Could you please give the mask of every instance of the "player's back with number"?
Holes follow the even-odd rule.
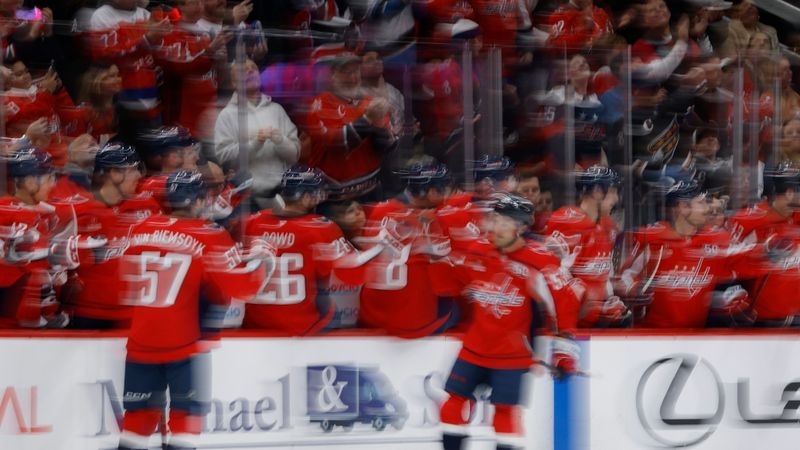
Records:
[[[148,362],[159,362],[180,360],[200,351],[199,342],[201,336],[199,299],[201,292],[210,302],[224,305],[234,299],[246,300],[260,288],[259,279],[235,276],[232,271],[242,262],[239,252],[228,232],[203,218],[179,218],[157,215],[149,218],[133,227],[123,263],[123,278],[126,282],[124,298],[135,306],[128,344],[128,358]]]
[[[359,324],[371,328],[381,328],[390,334],[408,337],[416,337],[430,334],[441,326],[448,317],[438,317],[438,285],[432,279],[432,259],[446,256],[450,251],[449,241],[435,220],[434,212],[409,208],[394,199],[374,205],[367,219],[368,226],[364,234],[377,234],[383,229],[387,234],[387,239],[391,242],[367,267],[365,282],[361,295]]]
[[[331,274],[333,262],[344,252],[342,234],[336,225],[324,217],[314,214],[290,217],[278,215],[268,210],[252,216],[247,222],[245,229],[245,242],[249,243],[254,239],[263,239],[273,245],[276,251],[276,267],[272,278],[251,304],[246,305],[244,326],[248,328],[263,328],[282,331],[295,335],[304,334],[313,334],[324,326],[330,317],[322,317],[316,303],[318,280],[325,281]]]

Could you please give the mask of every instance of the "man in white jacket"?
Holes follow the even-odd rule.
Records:
[[[280,185],[282,174],[299,159],[300,146],[296,127],[280,104],[272,102],[271,98],[261,93],[261,79],[257,65],[251,60],[247,60],[244,69],[244,80],[247,102],[246,110],[247,122],[248,150],[247,167],[239,167],[250,171],[253,177],[253,185],[252,190],[255,203],[261,209],[273,207],[276,188]],[[239,99],[235,93],[230,101],[218,116],[215,127],[215,153],[220,163],[226,168],[239,166],[240,156],[239,115]],[[232,71],[232,78],[234,85],[238,85],[240,68],[234,64]]]

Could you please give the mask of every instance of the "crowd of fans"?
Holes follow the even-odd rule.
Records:
[[[229,230],[246,249],[263,238],[277,251],[273,279],[255,304],[229,309],[226,324],[302,335],[359,325],[413,338],[466,324],[470,315],[467,299],[441,281],[439,269],[491,232],[489,217],[497,193],[514,192],[531,203],[525,239],[560,259],[560,268],[585,285],[580,327],[790,326],[800,311],[798,237],[794,219],[800,200],[800,94],[795,90],[794,45],[800,34],[765,24],[751,0],[538,1],[526,0],[298,0],[50,1],[0,0],[2,38],[3,141],[5,196],[0,201],[2,327],[116,328],[130,320],[119,262],[131,226],[143,217],[181,209],[170,201],[169,179],[177,170],[201,173],[209,194],[203,214]],[[305,218],[295,231],[275,231],[277,218]],[[287,257],[307,251],[305,262]]]

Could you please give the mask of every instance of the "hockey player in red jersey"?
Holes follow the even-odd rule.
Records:
[[[183,127],[160,127],[141,133],[137,141],[137,148],[144,156],[148,171],[148,176],[140,181],[138,192],[150,192],[162,205],[166,204],[165,199],[165,183],[168,175],[178,170],[196,170],[199,157],[199,150],[198,141],[193,137],[188,129]]]
[[[123,144],[108,143],[96,154],[94,168],[95,189],[87,196],[75,196],[63,200],[71,202],[75,210],[79,234],[103,239],[107,242],[103,247],[80,252],[81,265],[75,271],[76,276],[71,279],[65,300],[72,317],[69,327],[79,329],[105,329],[127,326],[132,312],[130,306],[122,303],[119,288],[122,284],[119,271],[119,259],[128,241],[129,233],[132,226],[147,217],[160,213],[159,204],[148,194],[135,195],[138,182],[142,175],[142,164],[134,148]]]
[[[577,347],[568,337],[575,327],[582,289],[581,283],[559,268],[559,261],[551,254],[529,245],[521,235],[532,223],[533,205],[523,198],[512,194],[497,194],[489,240],[477,241],[456,273],[465,284],[465,293],[472,301],[475,309],[473,321],[464,338],[463,346],[444,388],[451,396],[442,406],[440,415],[444,432],[443,443],[445,450],[460,450],[467,435],[468,408],[474,406],[474,391],[478,385],[489,385],[492,389],[490,400],[495,406],[494,424],[498,449],[507,450],[523,447],[523,432],[519,409],[522,379],[534,362],[530,343],[532,338],[533,302],[543,302],[559,334],[554,340],[552,362],[554,370],[565,376],[577,372]]]
[[[364,232],[367,239],[373,238],[383,233],[383,241],[391,243],[367,265],[365,283],[361,293],[359,323],[366,327],[384,329],[390,334],[408,338],[421,337],[441,330],[451,317],[454,305],[448,301],[442,301],[441,312],[439,295],[447,295],[442,287],[447,266],[441,259],[450,253],[450,244],[436,218],[436,208],[442,204],[450,191],[451,181],[447,167],[441,164],[428,165],[414,165],[396,172],[407,185],[403,195],[409,204],[404,204],[396,200],[381,202],[371,207]]]
[[[614,239],[615,229],[611,229],[601,221],[603,217],[602,208],[610,189],[618,183],[618,175],[611,169],[599,166],[592,166],[585,171],[577,173],[575,177],[579,200],[577,206],[565,206],[554,212],[550,217],[545,230],[546,246],[563,260],[569,261],[569,268],[573,276],[582,280],[587,290],[579,319],[580,327],[615,326],[624,326],[630,322],[631,313],[614,293],[610,277],[612,269],[611,253],[614,247]]]
[[[646,307],[644,317],[635,325],[645,327],[678,328],[698,328],[706,325],[715,289],[718,284],[731,281],[731,273],[746,274],[750,270],[741,262],[749,247],[736,244],[722,234],[715,234],[712,239],[702,231],[708,220],[709,207],[705,194],[695,179],[665,184],[665,205],[670,216],[669,220],[652,225],[634,233],[634,244],[631,261],[622,273],[617,291],[622,298],[635,298],[652,297],[652,303]],[[746,302],[747,298],[737,298],[738,302]]]
[[[6,161],[9,178],[13,181],[13,194],[0,198],[0,227],[6,229],[3,248],[4,258],[0,269],[2,285],[2,307],[0,311],[0,327],[23,327],[64,326],[67,322],[66,315],[59,314],[53,277],[51,271],[51,261],[50,240],[57,224],[55,209],[46,202],[54,183],[54,168],[50,154],[33,147],[18,148]],[[72,257],[73,253],[64,251],[62,245],[61,257]]]
[[[791,326],[796,325],[794,317],[800,314],[800,300],[794,295],[787,295],[787,293],[796,292],[800,286],[800,263],[796,256],[796,250],[800,244],[800,231],[797,224],[800,204],[800,170],[789,163],[783,163],[775,167],[768,167],[764,172],[765,190],[768,200],[738,212],[731,220],[732,236],[739,242],[759,245],[764,251],[754,253],[749,260],[751,267],[761,275],[747,285],[752,296],[758,325],[767,326]]]
[[[166,389],[169,396],[169,435],[166,449],[195,449],[208,405],[202,401],[208,393],[201,392],[204,385],[197,377],[210,375],[201,372],[199,359],[209,347],[203,341],[202,331],[219,328],[230,301],[249,301],[264,284],[270,272],[262,267],[273,264],[272,249],[264,242],[251,244],[249,253],[243,257],[227,231],[201,217],[205,209],[207,192],[201,176],[198,172],[178,171],[167,178],[167,200],[172,211],[169,216],[155,215],[133,226],[121,266],[125,285],[124,296],[133,305],[133,317],[127,343],[124,396],[125,413],[119,446],[120,450],[147,450],[150,435],[155,431],[161,417]],[[203,313],[200,303],[201,294],[211,304]]]
[[[302,166],[294,166],[283,175],[280,194],[285,206],[279,210],[265,210],[249,218],[245,226],[245,245],[261,238],[272,244],[276,249],[277,265],[276,273],[269,283],[258,295],[253,303],[246,305],[243,327],[277,330],[292,335],[307,335],[317,333],[330,323],[336,311],[333,304],[317,306],[318,286],[329,287],[335,263],[354,250],[344,238],[341,231],[333,222],[313,212],[318,204],[326,199],[324,174],[319,170]]]

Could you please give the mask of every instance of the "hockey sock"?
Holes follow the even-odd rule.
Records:
[[[161,411],[156,409],[143,409],[141,410],[127,411],[124,416],[123,423],[123,429],[121,433],[119,447],[120,450],[132,450],[147,449],[150,436],[155,432],[161,415]]]
[[[443,436],[442,441],[444,450],[461,450],[463,441],[466,439],[468,433],[467,426],[472,403],[469,399],[451,393],[447,401],[441,406],[440,411],[441,425],[443,429]]]
[[[169,427],[171,431],[171,435],[169,441],[169,449],[179,450],[188,450],[196,448],[199,436],[202,429],[202,416],[194,416],[185,411],[177,410],[171,410],[169,416]]]
[[[519,407],[512,405],[495,405],[495,413],[493,423],[497,440],[497,450],[516,450],[524,447],[524,432],[521,417],[521,411]]]

